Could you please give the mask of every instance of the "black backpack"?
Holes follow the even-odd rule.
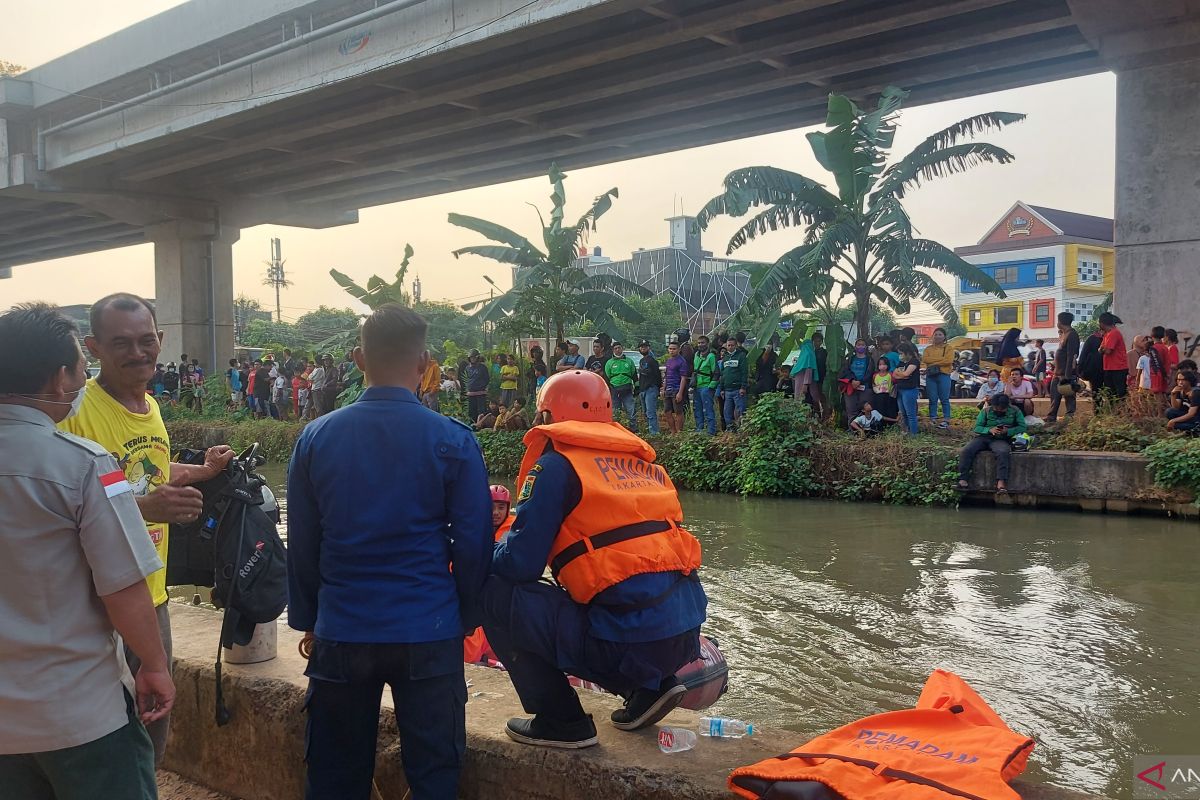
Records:
[[[256,444],[232,461],[222,474],[196,486],[204,495],[204,510],[197,522],[184,526],[172,526],[169,535],[167,585],[191,584],[212,587],[212,604],[224,610],[216,666],[216,716],[218,725],[227,724],[230,716],[224,704],[221,684],[222,662],[220,649],[250,643],[256,625],[274,621],[283,613],[287,602],[286,550],[276,528],[276,521],[262,508],[265,479],[252,470],[263,463]],[[181,463],[203,463],[203,451],[186,451],[180,455]]]

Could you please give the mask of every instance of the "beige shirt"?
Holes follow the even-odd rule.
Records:
[[[0,754],[38,753],[85,744],[112,733],[129,723],[124,688],[133,686],[115,633],[100,598],[134,585],[162,567],[125,477],[114,459],[98,444],[57,430],[51,419],[37,409],[0,403]]]

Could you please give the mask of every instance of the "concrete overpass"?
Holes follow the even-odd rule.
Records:
[[[193,0],[0,84],[0,268],[146,241],[156,243],[156,287],[170,348],[223,356],[232,346],[232,246],[241,228],[268,222],[317,228],[353,223],[360,208],[540,174],[552,158],[567,167],[587,166],[812,124],[823,119],[825,97],[831,90],[867,97],[889,83],[910,88],[915,102],[932,102],[1121,67],[1122,113],[1152,114],[1154,131],[1186,133],[1179,106],[1161,109],[1167,85],[1179,87],[1177,101],[1196,116],[1195,97],[1183,97],[1194,67],[1197,10],[1189,0],[1136,4],[1110,0],[354,0]],[[1145,132],[1123,128],[1122,147],[1158,165],[1181,154],[1200,161],[1185,140],[1154,136],[1156,150],[1145,151]],[[1169,241],[1200,251],[1188,220],[1179,219],[1168,235],[1129,231],[1134,248]],[[1117,209],[1140,232],[1138,176],[1130,168]],[[1188,191],[1181,173],[1173,172],[1175,191]]]

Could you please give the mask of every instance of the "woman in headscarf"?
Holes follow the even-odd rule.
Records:
[[[1013,327],[1006,332],[1000,343],[997,355],[997,360],[1001,367],[1001,382],[1008,382],[1011,371],[1015,367],[1024,367],[1024,359],[1019,350],[1019,338],[1022,332],[1020,328]]]

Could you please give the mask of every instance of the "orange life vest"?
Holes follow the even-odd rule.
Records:
[[[527,448],[521,467],[519,481],[523,498],[529,479],[537,480],[534,466],[549,444],[573,466],[583,489],[579,504],[564,520],[550,550],[547,562],[554,576],[576,602],[586,604],[604,590],[634,575],[674,571],[691,577],[701,564],[701,546],[697,539],[681,527],[683,515],[677,492],[665,469],[653,463],[656,456],[652,446],[616,423],[569,421],[534,427],[523,437]]]
[[[464,663],[479,663],[489,659],[495,659],[495,655],[490,646],[482,627],[478,627],[464,638]],[[515,519],[515,515],[510,512],[507,517],[495,531],[494,538],[497,543],[509,531]]]
[[[728,784],[737,795],[754,800],[767,795],[780,800],[803,797],[803,782],[820,782],[848,800],[948,800],[955,797],[971,800],[1019,800],[1019,795],[1007,783],[1023,771],[1034,744],[1033,739],[1013,732],[967,683],[952,673],[936,670],[929,678],[915,708],[870,716],[818,737],[787,754],[734,770]]]

